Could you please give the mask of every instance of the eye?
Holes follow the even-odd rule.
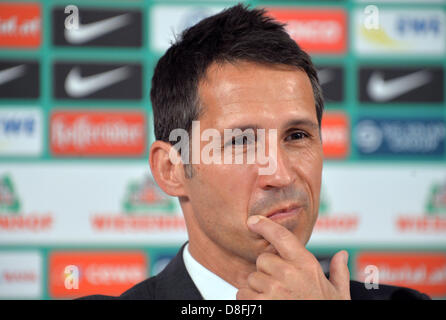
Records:
[[[300,140],[309,137],[309,135],[304,132],[300,131],[295,131],[297,132],[293,132],[285,138],[285,141],[296,140]]]
[[[248,145],[252,143],[253,142],[253,138],[245,136],[246,135],[242,135],[237,137],[236,137],[232,139],[232,145],[239,146]]]

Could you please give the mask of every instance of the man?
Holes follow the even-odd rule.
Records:
[[[140,283],[121,295],[122,299],[389,299],[393,298],[424,299],[428,297],[413,290],[381,285],[379,290],[366,290],[364,284],[350,280],[347,264],[348,256],[346,251],[340,251],[332,258],[329,278],[325,275],[318,261],[305,247],[311,235],[318,214],[322,167],[322,145],[320,131],[323,108],[323,100],[315,69],[309,57],[287,34],[281,25],[269,18],[263,10],[250,10],[241,4],[206,19],[185,31],[158,62],[152,81],[151,97],[154,116],[156,140],[151,147],[149,160],[154,179],[166,193],[179,199],[186,223],[189,241],[167,267],[158,275]],[[202,138],[204,131],[211,129],[223,136],[226,129],[240,129],[244,134],[221,139],[207,155],[212,156],[230,153],[232,161],[238,154],[243,156],[244,162],[224,161],[188,161],[196,155],[203,156],[206,143],[191,137],[192,147],[178,148],[172,134],[177,128]],[[258,160],[247,162],[248,154],[260,146],[261,133],[258,129],[274,132],[261,141],[274,170],[261,174],[267,163]],[[193,126],[193,121],[199,121],[199,126]],[[106,298],[103,296],[92,296],[88,298]]]

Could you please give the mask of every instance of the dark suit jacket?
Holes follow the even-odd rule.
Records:
[[[109,299],[149,300],[202,300],[203,298],[188,273],[184,263],[182,254],[185,246],[184,244],[181,249],[164,270],[157,275],[147,279],[134,286],[118,297],[114,297],[102,295],[93,295],[80,298],[81,299],[92,299],[96,300]],[[386,285],[379,285],[379,289],[373,289],[367,290],[364,284],[356,281],[350,281],[351,296],[352,300],[426,300],[430,299],[428,296],[412,289]]]

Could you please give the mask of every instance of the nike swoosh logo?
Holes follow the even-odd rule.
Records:
[[[130,68],[127,66],[97,74],[86,77],[81,76],[79,67],[74,67],[69,73],[66,78],[65,83],[65,89],[68,94],[73,97],[80,98],[87,96],[93,93],[118,82],[122,81],[126,79],[130,76]]]
[[[82,44],[99,37],[118,29],[130,23],[131,19],[129,14],[124,14],[118,16],[87,24],[79,25],[77,29],[65,29],[64,32],[65,38],[69,43],[74,44]]]
[[[380,72],[374,72],[371,76],[368,83],[367,87],[367,91],[369,95],[372,99],[376,101],[383,102],[391,100],[406,93],[424,85],[428,83],[432,80],[432,74],[425,70],[421,70],[416,72],[400,77],[389,80],[384,80],[383,74]]]
[[[332,81],[334,77],[334,73],[332,70],[328,69],[319,69],[317,73],[319,81],[319,82],[321,86]]]
[[[11,81],[24,75],[25,73],[26,66],[24,65],[20,65],[11,68],[5,69],[0,71],[0,85],[4,85],[3,84]]]

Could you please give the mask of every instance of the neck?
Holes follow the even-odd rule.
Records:
[[[194,259],[204,267],[238,289],[242,287],[246,287],[248,275],[256,270],[255,260],[251,261],[234,253],[234,252],[221,246],[208,237],[199,226],[196,220],[189,202],[180,198],[180,202],[186,223],[189,240],[189,252]]]
[[[194,236],[189,238],[189,251],[194,259],[207,269],[238,289],[247,286],[247,281],[248,275],[256,270],[256,265],[241,258],[227,250],[222,248],[216,244],[210,239],[200,239],[201,237]]]

